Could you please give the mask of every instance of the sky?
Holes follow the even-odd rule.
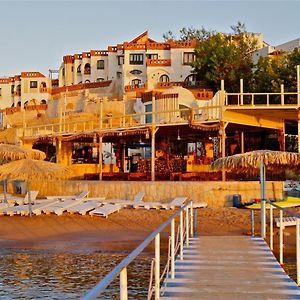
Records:
[[[235,1],[217,0],[204,1],[198,0],[191,1],[187,0],[177,1],[166,0],[140,1],[103,1],[99,0],[89,1],[56,0],[48,1],[44,0],[28,1],[4,1],[0,0],[0,77],[17,75],[23,71],[39,71],[48,76],[48,69],[58,69],[64,55],[78,53],[91,50],[105,50],[107,46],[132,40],[147,29],[151,38],[161,42],[163,34],[170,30],[175,34],[183,27],[205,28],[225,32],[231,32],[230,25],[236,25],[239,20],[245,24],[248,31],[263,33],[265,41],[274,46],[300,37],[300,1],[244,0]]]

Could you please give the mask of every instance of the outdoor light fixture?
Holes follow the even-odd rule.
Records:
[[[181,140],[180,134],[180,130],[178,128],[178,134],[177,139],[178,141]]]

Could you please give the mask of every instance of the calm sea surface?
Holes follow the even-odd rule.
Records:
[[[0,299],[76,299],[81,297],[114,267],[119,262],[128,254],[112,254],[97,252],[64,252],[37,250],[0,249]],[[128,267],[129,293],[129,299],[145,299],[147,295],[150,271],[151,257],[146,255],[141,255]],[[99,299],[119,299],[119,292],[118,279],[110,285],[105,294],[99,296]],[[285,263],[285,270],[295,281],[296,277],[295,264],[295,258],[287,259]]]
[[[127,255],[123,254],[111,254],[95,252],[62,252],[38,250],[0,249],[0,299],[73,299],[80,298],[114,267],[118,263]],[[129,287],[129,298],[134,299],[145,299],[147,295],[151,257],[146,255],[142,255],[128,267]],[[99,299],[118,299],[118,281],[115,281],[109,288]]]

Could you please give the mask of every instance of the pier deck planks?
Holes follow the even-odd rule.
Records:
[[[184,248],[184,257],[183,261],[177,259],[175,265],[175,279],[168,278],[167,286],[164,290],[164,283],[162,289],[163,294],[161,299],[235,299],[300,299],[300,289],[296,284],[284,271],[263,239],[244,236],[202,236],[200,237],[191,239],[189,248]]]

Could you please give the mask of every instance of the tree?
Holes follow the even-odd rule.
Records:
[[[235,92],[239,91],[239,82],[240,78],[244,78],[244,88],[246,92],[250,86],[253,65],[252,60],[252,54],[256,47],[257,42],[254,34],[247,32],[245,25],[240,22],[235,26],[231,26],[233,33],[229,34],[208,30],[202,27],[201,29],[187,28],[182,28],[180,31],[180,36],[179,40],[184,41],[193,39],[197,39],[197,45],[195,49],[196,58],[192,64],[193,70],[199,80],[203,81],[208,86],[215,91],[219,90],[221,80],[224,79],[227,92]]]

